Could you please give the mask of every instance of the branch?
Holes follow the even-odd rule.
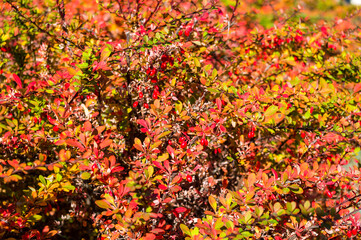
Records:
[[[59,43],[63,43],[63,45],[65,41],[70,43],[78,48],[82,50],[84,50],[83,48],[69,39],[64,37],[65,36],[61,36],[61,39],[63,39],[63,41],[61,41],[55,36],[49,33],[50,32],[40,27],[37,23],[23,15],[21,11],[12,3],[11,4],[10,0],[6,0],[7,3],[11,5],[12,9],[13,9],[23,18],[27,21],[34,25],[40,32],[44,33],[54,39]]]
[[[144,23],[143,25],[146,26],[146,25],[157,11],[159,10],[160,4],[160,3],[164,2],[162,0],[158,0],[157,4],[154,10],[155,11],[152,11],[150,15]]]

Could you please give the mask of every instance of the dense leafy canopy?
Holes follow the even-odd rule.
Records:
[[[306,1],[300,6],[293,6],[285,1],[272,1],[114,0],[68,0],[28,1],[3,0],[0,6],[0,238],[5,239],[295,239],[337,239],[360,236],[360,167],[359,162],[361,124],[360,41],[361,33],[357,26],[359,12],[348,6],[341,6],[331,1]],[[321,9],[327,9],[329,13],[320,16]]]

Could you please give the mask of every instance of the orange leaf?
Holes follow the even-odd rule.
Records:
[[[84,131],[91,131],[92,127],[91,123],[88,121],[87,120],[84,124]]]
[[[361,83],[357,83],[354,88],[354,93],[356,93],[360,91],[361,89]]]
[[[101,145],[99,145],[102,150],[104,148],[107,147],[112,144],[112,140],[107,138],[108,139],[106,139],[99,144]]]

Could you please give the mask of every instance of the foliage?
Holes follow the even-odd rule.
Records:
[[[339,239],[360,236],[360,165],[358,161],[360,149],[361,83],[360,31],[354,23],[359,13],[345,14],[352,8],[328,4],[326,8],[340,12],[345,17],[327,21],[302,17],[313,8],[319,8],[326,1],[306,1],[305,12],[301,6],[289,10],[287,1],[194,1],[168,0],[127,1],[119,0],[77,1],[73,0],[41,1],[24,1],[6,0],[1,4],[0,42],[0,239],[266,239]]]

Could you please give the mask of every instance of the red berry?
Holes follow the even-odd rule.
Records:
[[[171,145],[172,145],[172,141],[170,140],[168,140],[168,144]]]
[[[206,146],[208,146],[208,142],[206,138],[202,138],[200,142],[202,146],[208,147]]]
[[[157,83],[157,79],[158,80],[156,76],[152,78],[151,81],[153,83]]]
[[[255,132],[251,131],[248,133],[248,138],[251,139],[253,138],[255,134],[253,133]]]
[[[301,132],[301,137],[304,138],[305,138],[306,135],[305,132]]]
[[[167,65],[166,61],[165,63],[164,61],[161,65],[161,67],[163,70],[166,69]]]
[[[192,27],[188,27],[185,31],[185,36],[187,36],[187,38],[190,34],[192,29],[190,28]]]
[[[149,107],[148,103],[144,103],[144,105],[143,106],[147,109],[149,109]]]
[[[91,168],[93,172],[98,168],[97,164],[95,163],[94,163]]]
[[[187,147],[187,142],[185,141],[181,143],[181,148],[183,148],[183,149]]]
[[[214,154],[217,154],[218,153],[218,149],[216,149],[218,148],[214,149]]]
[[[352,232],[350,231],[347,232],[347,237],[350,238],[352,237]]]
[[[155,75],[157,71],[155,70],[157,69],[153,68],[152,69],[150,72],[150,76],[151,76]]]
[[[133,104],[133,107],[136,108],[138,106],[139,102],[137,101],[136,100]]]
[[[70,83],[65,83],[65,87],[64,85],[65,89],[66,90],[70,87]]]
[[[143,93],[141,92],[139,92],[139,98],[143,98]]]
[[[164,62],[168,60],[168,56],[164,54],[163,54],[161,58],[162,61]]]
[[[185,137],[180,137],[179,139],[179,143],[181,143],[185,141],[186,140]]]
[[[57,132],[58,130],[59,132],[59,127],[58,126],[54,126],[53,129],[53,131]]]
[[[352,235],[356,236],[357,234],[357,229],[355,227],[352,231]]]
[[[193,179],[192,176],[188,175],[187,174],[186,179],[188,182],[192,182]]]
[[[152,96],[154,98],[152,99],[157,99],[158,97],[158,96],[155,91]]]
[[[181,29],[178,33],[179,36],[182,36],[183,32]]]

